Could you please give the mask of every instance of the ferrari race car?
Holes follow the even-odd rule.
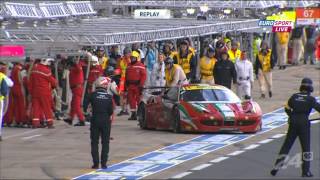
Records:
[[[249,100],[241,102],[241,100],[230,90],[223,86],[215,85],[213,86],[205,84],[190,84],[169,88],[162,93],[145,93],[142,100],[139,104],[138,109],[138,116],[139,126],[143,129],[174,130],[172,132],[216,132],[225,131],[249,133],[254,133],[261,130],[262,124],[261,118],[262,114],[260,107],[257,103]]]

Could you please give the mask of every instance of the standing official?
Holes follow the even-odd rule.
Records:
[[[126,47],[123,51],[123,56],[120,60],[118,66],[119,70],[120,68],[121,74],[119,84],[119,89],[120,99],[121,111],[116,115],[118,116],[125,115],[129,115],[128,111],[127,102],[127,95],[125,92],[126,73],[126,70],[131,61],[130,56],[131,58],[131,49],[128,47]]]
[[[298,65],[300,61],[302,58],[304,50],[304,45],[306,40],[306,36],[305,32],[304,27],[300,26],[293,29],[291,39],[292,39],[293,47],[292,49],[293,53],[292,57],[293,61],[293,65]]]
[[[241,98],[247,99],[251,99],[251,87],[254,81],[253,70],[253,66],[250,60],[248,60],[247,56],[246,51],[242,51],[240,60],[237,60],[235,64],[235,68],[237,73],[237,95]]]
[[[268,90],[269,96],[270,97],[272,97],[272,70],[274,66],[275,62],[272,56],[272,52],[271,48],[270,50],[266,41],[263,41],[261,44],[261,49],[259,52],[255,62],[255,73],[258,78],[259,83],[261,92],[261,98],[265,98],[265,94]]]
[[[5,74],[0,71],[0,141],[2,141],[2,124],[4,113],[4,100],[6,97],[8,93],[9,89],[9,87],[12,87],[13,85],[13,83],[10,78],[8,78]]]
[[[287,156],[291,148],[294,143],[296,138],[299,137],[299,138],[303,153],[302,156],[303,163],[302,164],[302,177],[311,177],[313,176],[310,170],[310,162],[312,159],[312,152],[310,152],[310,122],[308,119],[310,113],[313,108],[320,113],[320,104],[316,100],[311,94],[313,91],[312,80],[308,78],[303,78],[300,88],[300,92],[292,95],[288,101],[285,107],[285,111],[289,117],[289,126],[287,134],[284,143],[281,148],[278,159],[276,161],[275,166],[270,173],[274,176],[277,174],[278,170],[282,167]]]
[[[241,51],[238,46],[238,42],[236,41],[232,41],[231,45],[231,49],[228,50],[229,57],[229,61],[230,60],[234,63],[238,60],[240,59],[241,55]]]
[[[53,77],[50,69],[50,65],[53,59],[49,58],[45,58],[40,61],[40,63],[35,65],[32,69],[28,86],[29,86],[29,92],[31,93],[32,101],[32,128],[40,128],[40,119],[42,120],[44,114],[47,121],[48,128],[53,128],[53,106],[52,91],[57,85],[57,80]]]
[[[192,80],[195,79],[197,64],[194,53],[190,50],[188,41],[186,40],[185,40],[180,43],[180,48],[179,52],[176,57],[176,60],[175,64],[177,64],[181,66],[188,80]]]
[[[104,78],[99,78],[97,84],[96,90],[90,95],[89,101],[92,107],[92,117],[90,123],[90,127],[91,149],[91,153],[93,161],[93,165],[92,168],[95,169],[99,168],[99,161],[102,168],[107,168],[108,155],[109,151],[109,145],[111,126],[111,122],[110,118],[113,113],[113,103],[112,96],[107,91],[107,89],[109,82],[108,80],[104,80]],[[99,140],[101,136],[102,149],[100,161],[99,160]]]
[[[232,89],[231,88],[232,80],[235,85],[236,83],[237,75],[236,73],[235,66],[233,62],[229,60],[229,56],[227,52],[228,51],[224,51],[222,52],[221,53],[221,59],[217,61],[214,67],[213,71],[213,75],[215,79],[215,83],[226,87],[230,89]]]
[[[277,41],[277,57],[278,59],[279,69],[283,69],[284,70],[286,68],[287,60],[288,45],[289,41],[289,32],[278,32],[276,33]]]
[[[17,128],[18,127],[22,127],[27,124],[26,108],[27,110],[26,101],[25,90],[23,81],[26,76],[27,75],[25,70],[23,69],[23,65],[19,62],[14,65],[14,66],[11,72],[11,78],[14,84],[10,92],[9,101],[9,107],[7,114],[7,119],[6,123],[7,125],[11,125],[14,119],[16,123]]]
[[[70,114],[70,119],[66,120],[65,121],[71,125],[73,120],[76,116],[78,117],[79,121],[75,126],[85,126],[85,119],[81,106],[81,101],[83,93],[84,76],[83,74],[82,63],[81,63],[79,58],[75,59],[72,59],[71,63],[70,74],[70,80],[69,80],[72,93],[71,109]]]
[[[158,61],[155,64],[153,70],[151,74],[151,83],[148,85],[153,86],[157,86],[159,87],[164,86],[166,85],[165,72],[165,67],[164,58],[165,58],[164,54],[160,53],[159,53],[158,57]]]
[[[201,83],[205,83],[207,84],[214,85],[215,81],[214,82],[213,70],[215,65],[217,61],[214,56],[215,56],[215,49],[211,47],[210,46],[207,50],[206,55],[201,58],[200,61],[200,67]]]
[[[140,100],[140,98],[146,78],[146,71],[145,67],[142,63],[138,61],[139,57],[139,53],[135,51],[133,51],[131,55],[131,62],[126,70],[126,89],[128,93],[128,99],[131,111],[131,117],[127,120],[137,120],[137,115],[136,110],[137,112],[137,106]]]

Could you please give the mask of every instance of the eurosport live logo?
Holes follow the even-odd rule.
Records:
[[[272,32],[291,32],[292,29],[294,24],[292,21],[280,20],[259,20],[259,26],[266,27],[272,27]]]

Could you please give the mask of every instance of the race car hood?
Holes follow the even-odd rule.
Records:
[[[230,103],[212,102],[188,102],[189,105],[196,111],[202,113],[214,114],[218,113],[225,117],[226,118],[234,118],[236,115],[237,114],[243,111],[240,103]]]

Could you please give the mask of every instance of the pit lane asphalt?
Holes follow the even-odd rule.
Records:
[[[60,121],[55,121],[56,129],[36,129],[4,128],[3,135],[4,141],[0,142],[0,179],[50,179],[54,178],[59,179],[68,179],[93,171],[89,168],[91,164],[89,132],[89,127],[71,127]],[[127,121],[127,117],[118,117],[112,127],[111,135],[115,139],[111,141],[110,158],[109,165],[114,164],[163,147],[197,137],[200,134],[176,134],[165,131],[150,131],[140,130],[137,126],[137,122],[133,121]],[[283,106],[290,95],[298,90],[301,79],[306,76],[311,77],[314,81],[315,90],[314,95],[319,96],[320,85],[319,84],[320,71],[309,65],[294,67],[290,67],[283,71],[275,70],[273,74],[274,91],[274,96],[263,100],[259,99],[260,94],[257,81],[254,84],[253,97],[260,105],[264,113],[269,112]],[[222,156],[233,152],[240,147],[245,147],[270,137],[276,134],[286,132],[285,126],[255,137],[249,140],[219,150],[219,151],[203,156],[150,176],[146,179],[167,179],[179,173],[187,171],[196,166],[204,163],[213,158]]]
[[[209,161],[210,166],[201,170],[189,170],[190,174],[181,179],[306,179],[301,177],[301,170],[300,166],[296,166],[293,164],[287,166],[287,168],[279,170],[279,171],[276,177],[272,177],[269,173],[276,159],[276,155],[279,151],[281,146],[284,141],[284,136],[281,138],[269,138],[273,141],[265,144],[260,144],[259,147],[249,150],[244,149],[246,148],[241,148],[236,152],[244,151],[243,153],[236,155],[231,155],[221,156],[229,158],[216,163],[210,163]],[[311,171],[314,175],[313,179],[320,179],[320,144],[319,140],[320,134],[320,124],[318,123],[312,125],[311,132],[311,149],[313,153],[313,159],[311,162]],[[291,162],[297,162],[294,158],[297,153],[301,153],[300,145],[298,139],[297,139],[288,156],[291,157]],[[260,143],[254,143],[258,145]]]

